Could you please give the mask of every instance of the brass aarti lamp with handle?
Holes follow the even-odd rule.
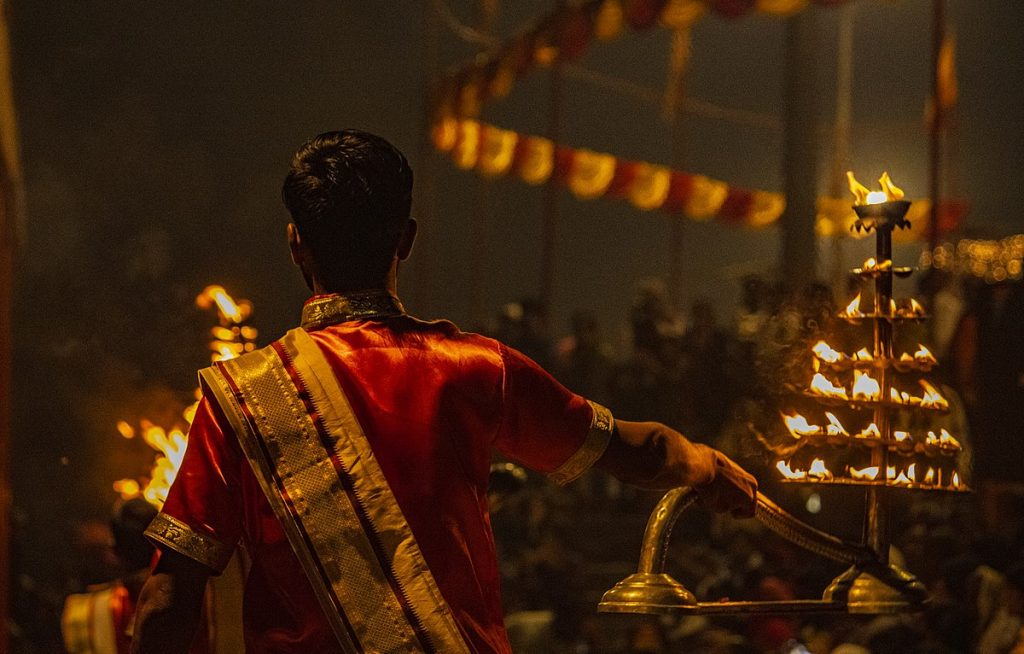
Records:
[[[949,404],[923,376],[937,363],[924,345],[913,353],[894,353],[894,327],[900,323],[925,319],[924,309],[912,298],[899,302],[893,295],[893,278],[910,276],[912,269],[892,266],[892,231],[910,226],[905,218],[910,204],[885,172],[880,179],[881,191],[870,192],[848,173],[857,218],[852,229],[875,232],[876,254],[851,273],[873,286],[873,307],[862,311],[860,293],[836,316],[851,324],[872,323],[872,345],[851,354],[840,353],[823,341],[813,347],[814,374],[803,395],[815,404],[821,420],[791,412],[781,414],[782,423],[792,438],[775,465],[785,483],[864,486],[867,496],[861,542],[847,542],[800,521],[759,493],[754,517],[771,531],[810,552],[851,566],[827,586],[820,600],[702,602],[665,571],[667,548],[674,523],[698,498],[693,489],[672,489],[660,500],[649,519],[643,541],[638,570],[604,593],[598,611],[610,613],[671,613],[694,614],[834,612],[865,613],[895,613],[921,606],[927,599],[926,589],[913,575],[890,562],[889,504],[891,492],[913,490],[967,492],[954,463],[961,444],[947,430],[913,433],[897,429],[895,419],[899,413],[948,410]],[[907,384],[907,377],[916,378],[923,394],[901,390],[899,383]],[[849,412],[849,430],[829,409]],[[852,430],[854,419],[864,424]],[[838,466],[839,452],[846,463]]]

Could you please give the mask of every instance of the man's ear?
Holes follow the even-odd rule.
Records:
[[[396,254],[400,261],[404,261],[410,256],[417,232],[418,226],[417,221],[410,217],[407,221],[402,234]]]
[[[296,265],[301,266],[304,259],[304,250],[301,237],[294,222],[287,225],[287,238],[292,262]]]

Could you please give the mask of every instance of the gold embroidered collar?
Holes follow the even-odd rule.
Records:
[[[353,320],[372,320],[405,314],[405,310],[399,299],[383,289],[340,294],[334,294],[317,297],[308,301],[303,307],[302,314],[301,327],[308,331],[318,330],[330,325]]]

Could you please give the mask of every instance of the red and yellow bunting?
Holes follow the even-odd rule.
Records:
[[[787,205],[782,193],[742,188],[702,175],[675,170],[653,163],[621,159],[612,154],[557,145],[547,138],[521,134],[476,121],[447,118],[435,124],[433,134],[434,147],[450,157],[457,167],[492,178],[513,176],[531,185],[541,185],[553,179],[583,201],[601,198],[627,200],[641,211],[659,210],[674,215],[684,215],[696,221],[712,221],[749,228],[762,228],[775,224]],[[816,230],[820,236],[857,235],[850,229],[856,219],[849,199],[823,197],[818,200]],[[912,228],[895,232],[894,237],[899,243],[926,239],[931,202],[923,198],[912,203],[907,217]],[[945,234],[956,228],[967,211],[966,203],[946,200],[940,207],[940,231]]]
[[[686,215],[695,220],[706,221],[716,219],[723,222],[750,227],[764,227],[776,222],[786,205],[782,194],[741,188],[708,177],[675,170],[651,163],[621,159],[611,154],[561,146],[543,137],[524,135],[473,120],[445,119],[435,125],[433,136],[435,148],[448,154],[458,168],[476,171],[487,177],[514,176],[529,184],[538,185],[554,180],[582,200],[602,198],[627,200],[637,208],[646,211],[659,209],[668,213]]]

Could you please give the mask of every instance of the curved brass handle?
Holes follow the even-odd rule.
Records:
[[[877,558],[870,549],[858,544],[848,542],[808,525],[787,512],[759,492],[754,517],[766,527],[783,538],[807,550],[836,561],[856,565],[874,562]],[[694,489],[683,487],[669,490],[657,504],[649,519],[645,533],[637,572],[658,574],[664,572],[669,539],[674,525],[679,516],[699,499],[699,493]]]

